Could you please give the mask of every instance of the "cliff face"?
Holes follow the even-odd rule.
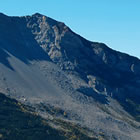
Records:
[[[0,13],[0,91],[9,95],[25,103],[36,107],[38,112],[45,117],[45,113],[41,111],[38,105],[47,104],[54,106],[66,111],[68,115],[65,119],[74,121],[93,130],[98,134],[101,132],[105,134],[108,138],[115,139],[136,139],[139,132],[140,96],[140,61],[139,59],[111,49],[102,43],[88,41],[75,33],[63,23],[57,21],[38,13],[31,16],[19,17],[9,17]],[[60,114],[56,117],[62,117]]]

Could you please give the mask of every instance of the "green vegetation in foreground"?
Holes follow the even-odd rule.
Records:
[[[60,130],[52,128],[47,121],[48,120],[45,120],[32,111],[31,110],[28,106],[26,106],[15,100],[7,97],[4,95],[0,93],[0,140],[97,140],[97,138],[91,138],[85,135],[83,131],[85,130],[73,124],[59,120],[55,120],[54,124],[59,124],[63,129]]]

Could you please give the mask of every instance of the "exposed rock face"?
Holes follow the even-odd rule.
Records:
[[[1,78],[0,91],[6,92],[15,97],[20,96],[19,93],[28,98],[29,103],[34,104],[33,98],[39,102],[47,102],[55,106],[58,106],[70,113],[69,114],[68,120],[71,119],[85,126],[95,130],[98,134],[101,130],[110,139],[136,139],[139,133],[133,133],[138,131],[140,118],[139,116],[140,112],[140,59],[113,50],[109,48],[103,43],[91,42],[78,35],[75,33],[63,23],[54,20],[38,13],[31,16],[19,17],[10,17],[0,14],[0,72]]]
[[[140,89],[136,87],[140,87],[136,79],[140,79],[140,63],[139,59],[130,56],[110,49],[105,44],[99,43],[90,42],[72,32],[65,24],[61,23],[39,14],[36,14],[31,17],[27,18],[27,27],[29,27],[34,35],[37,42],[47,53],[51,60],[60,66],[62,70],[65,70],[71,72],[76,71],[86,82],[90,82],[94,83],[91,87],[97,88],[100,92],[105,92],[105,88],[107,90],[111,88],[115,89],[118,88],[118,90],[122,88],[130,93],[130,92],[138,90],[136,94],[136,92],[129,96],[140,97],[139,90]],[[87,79],[91,74],[94,78]],[[121,98],[119,94],[118,98]]]

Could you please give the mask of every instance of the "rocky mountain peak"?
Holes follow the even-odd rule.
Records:
[[[31,16],[42,17],[43,15],[39,13],[35,13]]]
[[[7,16],[5,15],[4,14],[0,12],[0,16]]]

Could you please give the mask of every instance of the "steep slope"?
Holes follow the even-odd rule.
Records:
[[[50,105],[51,106],[62,110],[67,114],[67,118],[57,113],[56,117],[69,121],[72,121],[88,128],[98,135],[99,133],[103,133],[108,139],[121,139],[126,140],[138,138],[140,133],[140,93],[140,72],[139,74],[140,66],[140,59],[112,50],[102,43],[91,42],[76,34],[63,23],[54,20],[38,13],[31,16],[19,17],[9,17],[0,13],[0,91],[26,104],[33,106],[40,115],[45,118],[49,117],[47,114],[46,106]]]

